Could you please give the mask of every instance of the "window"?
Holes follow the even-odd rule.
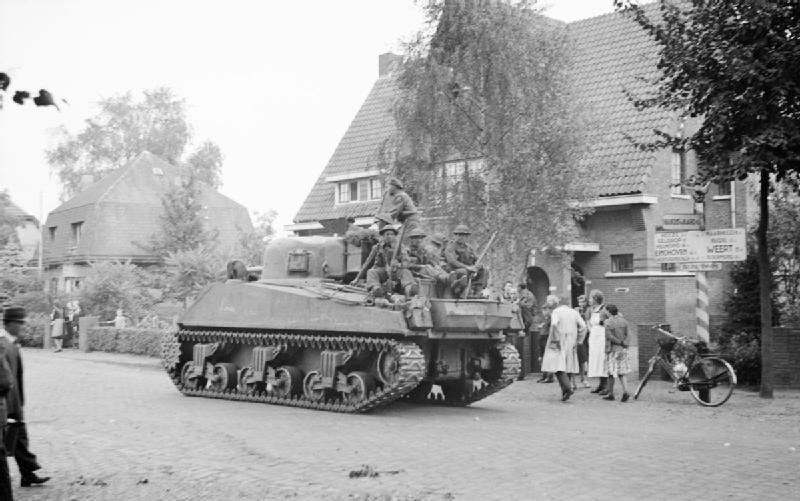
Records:
[[[382,188],[380,180],[376,178],[372,178],[374,179],[370,179],[370,197],[372,200],[381,199],[382,197]]]
[[[686,189],[682,184],[686,177],[686,151],[681,149],[674,149],[673,151],[671,167],[671,195],[686,195]]]
[[[64,292],[69,293],[80,289],[82,277],[65,277],[64,282]]]
[[[80,243],[83,222],[77,222],[71,224],[72,232],[72,236],[73,246],[77,247]]]
[[[717,188],[717,196],[731,196],[731,181],[722,181],[717,183],[716,182]]]
[[[634,271],[633,266],[633,254],[620,254],[616,255],[611,255],[611,272],[616,273],[625,273]]]
[[[664,272],[675,272],[676,270],[676,264],[674,263],[661,263],[661,271]]]
[[[376,178],[364,178],[351,181],[349,180],[338,183],[338,196],[337,203],[361,202],[371,200],[381,199],[382,195],[382,187],[380,179]]]
[[[48,227],[50,240],[53,241],[55,240],[57,227],[55,226],[50,226],[52,227]]]
[[[56,294],[58,291],[58,283],[59,279],[56,277],[54,277],[50,279],[49,286],[49,292],[52,294]]]

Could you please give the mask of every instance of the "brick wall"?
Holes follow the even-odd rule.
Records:
[[[773,334],[774,338],[773,352],[774,374],[774,385],[777,387],[786,387],[800,389],[800,327],[776,327]]]

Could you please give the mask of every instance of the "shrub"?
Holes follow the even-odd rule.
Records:
[[[49,316],[41,313],[28,314],[27,320],[22,329],[20,340],[21,345],[25,347],[43,347],[43,342],[46,325],[50,323]]]
[[[732,364],[737,376],[738,384],[746,386],[756,386],[760,384],[761,370],[761,351],[760,344],[756,339],[742,345],[736,345],[733,349],[733,360]]]
[[[96,327],[88,329],[89,345],[90,349],[99,351],[143,355],[156,357],[160,356],[161,349],[160,342],[162,331],[157,329],[128,328],[102,327]]]

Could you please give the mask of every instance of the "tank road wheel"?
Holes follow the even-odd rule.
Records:
[[[347,375],[346,379],[348,390],[343,393],[345,402],[349,404],[356,404],[368,398],[371,393],[375,391],[376,385],[374,378],[367,373],[362,371],[354,371]]]
[[[237,387],[237,373],[235,364],[229,363],[220,363],[214,365],[212,374],[209,380],[210,388],[217,391],[221,391],[233,389]]]
[[[264,387],[264,382],[247,382],[252,376],[255,370],[251,367],[248,366],[241,369],[239,373],[237,388],[238,392],[252,395],[261,392]]]
[[[377,360],[377,370],[380,381],[387,387],[391,387],[397,381],[400,364],[399,361],[399,355],[393,350],[384,349],[379,354]]]
[[[184,386],[188,390],[194,390],[201,389],[205,387],[206,382],[205,378],[200,377],[192,379],[189,378],[193,368],[193,362],[189,361],[184,364],[181,371],[181,380]]]
[[[321,402],[325,396],[326,392],[324,388],[315,389],[315,386],[322,382],[322,375],[317,371],[312,371],[307,373],[303,380],[303,392],[306,398],[307,398],[313,402]]]
[[[296,366],[282,366],[276,370],[275,377],[278,382],[273,388],[273,390],[277,396],[284,397],[288,397],[292,395],[298,395],[304,392],[304,382],[301,371]]]

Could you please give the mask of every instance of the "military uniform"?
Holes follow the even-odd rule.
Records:
[[[413,245],[408,248],[408,266],[414,276],[422,278],[432,279],[446,284],[449,276],[447,272],[441,267],[439,255],[421,246],[415,247]]]
[[[392,258],[394,251],[394,245],[400,245],[396,240],[392,246],[383,238],[379,243],[374,246],[372,251],[374,260],[372,267],[367,272],[366,285],[369,292],[374,295],[379,296],[385,293],[393,294],[394,290],[386,290],[387,281],[390,277]],[[403,291],[407,295],[413,295],[416,283],[410,271],[402,264],[407,263],[408,259],[405,249],[401,246],[397,256],[400,266],[393,272],[395,280],[399,281]]]
[[[389,180],[390,186],[394,186],[397,190],[394,195],[391,195],[385,200],[380,212],[389,214],[393,220],[398,222],[404,225],[407,233],[420,227],[420,217],[419,212],[410,196],[404,191],[402,183],[394,177]]]
[[[475,266],[477,259],[475,252],[469,244],[455,240],[449,242],[444,252],[449,273],[449,282],[454,294],[460,296],[469,281],[469,267]],[[486,284],[485,270],[482,265],[477,265],[477,269],[475,274],[472,279],[472,291],[478,291],[484,289]],[[458,234],[459,230],[464,231],[464,234],[469,234],[468,230],[460,224],[453,233]]]

